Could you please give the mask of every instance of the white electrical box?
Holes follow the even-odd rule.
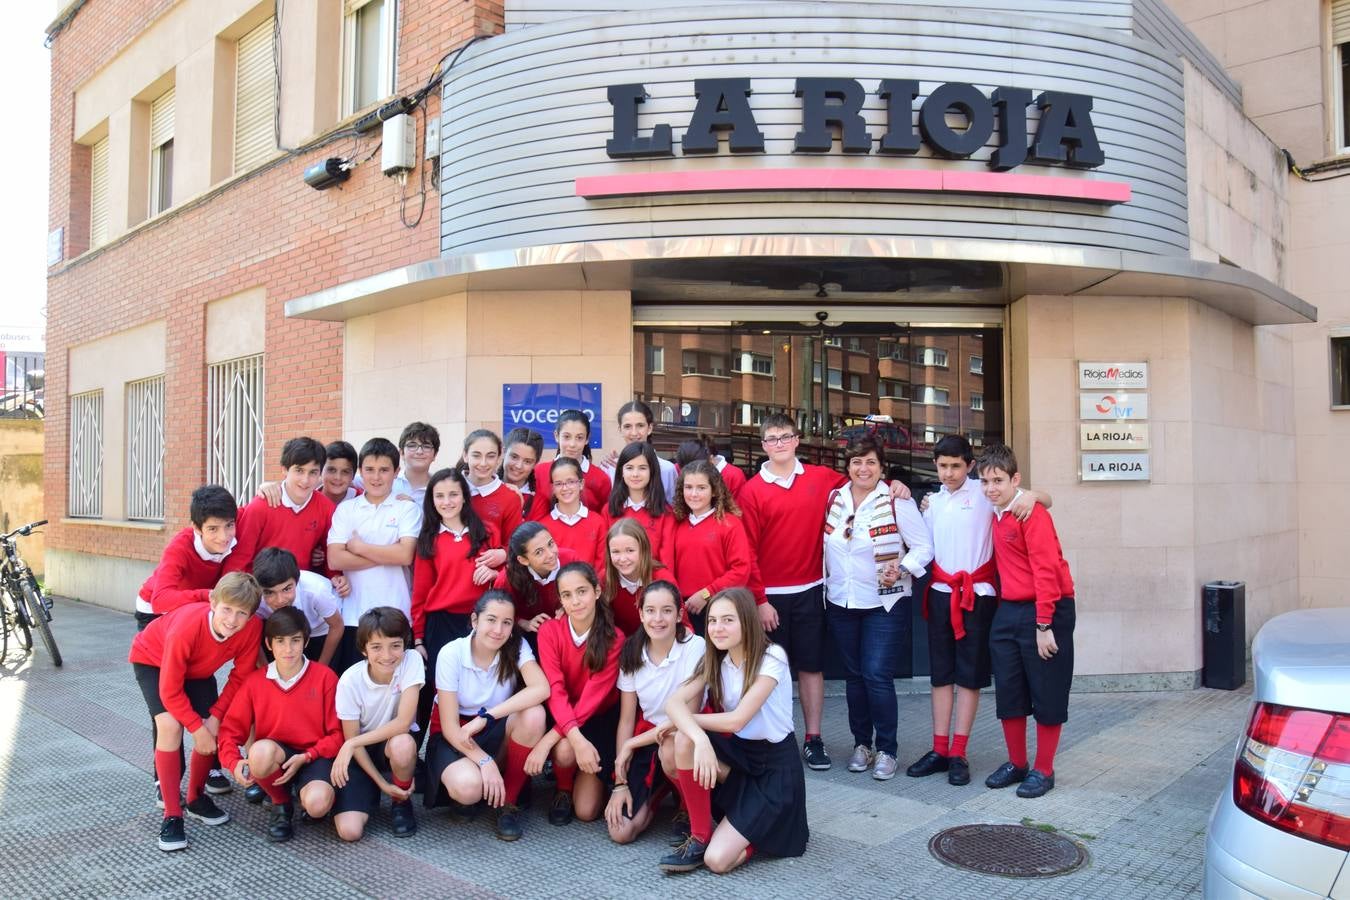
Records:
[[[382,136],[381,168],[385,175],[396,175],[413,169],[416,162],[416,125],[411,115],[399,113],[384,122]]]

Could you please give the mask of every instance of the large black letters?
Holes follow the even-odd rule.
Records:
[[[733,153],[764,152],[764,137],[757,125],[746,98],[751,94],[750,80],[746,78],[728,79],[699,79],[694,82],[697,103],[689,125],[682,140],[682,150],[685,154],[704,153],[716,153],[718,149],[717,131],[729,131],[729,148]]]

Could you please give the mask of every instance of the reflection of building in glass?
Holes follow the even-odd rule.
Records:
[[[3,380],[0,384],[0,418],[42,418],[44,407],[45,354],[41,352],[23,352],[0,349],[0,370]]]

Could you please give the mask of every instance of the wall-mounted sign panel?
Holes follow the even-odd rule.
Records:
[[[1148,418],[1148,394],[1120,391],[1085,391],[1080,394],[1080,419],[1097,421],[1106,420],[1139,420]]]
[[[1087,362],[1079,361],[1078,366],[1078,385],[1081,390],[1127,390],[1140,391],[1148,388],[1148,362]]]
[[[602,429],[596,424],[602,416],[602,392],[600,383],[529,383],[523,384],[503,384],[503,427],[507,432],[516,427],[527,427],[535,430],[543,437],[545,448],[556,449],[555,427],[560,413],[568,409],[576,409],[585,413],[592,424],[589,445],[592,449],[600,449],[602,440]]]
[[[1103,424],[1089,424],[1085,423],[1080,425],[1080,450],[1144,450],[1150,447],[1149,425],[1145,422],[1117,421]]]
[[[1081,481],[1147,481],[1150,477],[1150,467],[1149,452],[1107,453],[1082,453],[1080,475]]]

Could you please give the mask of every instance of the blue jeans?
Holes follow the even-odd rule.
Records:
[[[894,686],[894,660],[908,629],[908,620],[903,613],[905,605],[898,600],[889,613],[882,607],[863,610],[845,608],[832,603],[827,603],[827,620],[846,670],[846,693],[850,728],[856,745],[872,747],[875,739],[875,750],[895,756],[897,752],[898,703]]]

